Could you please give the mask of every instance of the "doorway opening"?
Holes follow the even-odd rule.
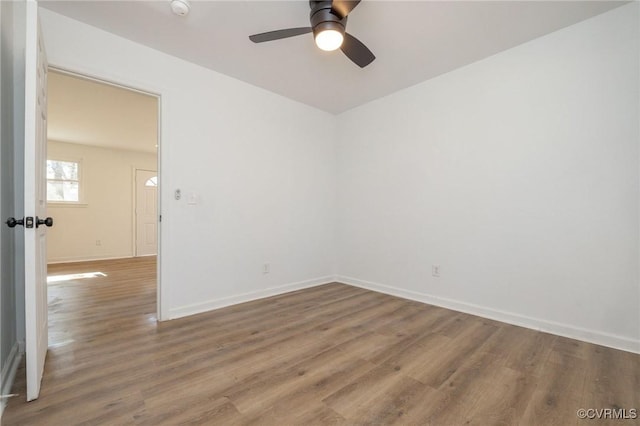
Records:
[[[83,312],[94,312],[101,322],[112,320],[122,322],[141,314],[153,324],[161,317],[159,219],[161,172],[159,166],[160,124],[160,99],[158,95],[104,80],[50,67],[48,81],[47,201],[48,215],[54,218],[55,225],[47,234],[47,251],[50,331],[49,349],[73,343],[82,334],[89,332],[86,324],[79,328],[67,323],[65,319],[80,320]]]

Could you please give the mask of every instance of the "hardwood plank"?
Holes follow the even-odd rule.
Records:
[[[550,361],[546,364],[544,374],[541,378],[523,416],[524,420],[529,422],[540,421],[548,425],[568,425],[577,424],[578,419],[576,413],[579,408],[585,388],[585,378],[588,365],[583,359],[574,357],[561,350],[554,350],[550,356]]]
[[[420,383],[401,374],[397,371],[384,365],[380,365],[327,397],[322,400],[330,407],[348,420],[357,421],[379,423],[378,416],[386,416],[388,411],[392,409],[394,400],[401,394],[420,386]]]
[[[327,388],[327,379],[338,374],[347,375],[357,371],[363,373],[375,367],[352,357],[347,353],[336,350],[333,348],[308,357],[302,357],[302,361],[274,368],[265,369],[238,383],[225,392],[241,412],[259,411],[276,403],[278,399],[286,400],[293,395],[302,394],[318,396],[322,393],[318,387],[312,387],[317,383],[322,383],[324,393]],[[313,392],[305,392],[305,388],[313,388]]]
[[[172,393],[173,397],[160,406],[145,404],[147,408],[145,412],[133,415],[132,418],[135,424],[152,426],[161,425],[187,425],[191,424],[195,425],[204,424],[237,424],[241,422],[241,415],[227,397],[219,397],[212,395],[181,397]]]
[[[267,425],[316,425],[320,426],[329,425],[352,425],[353,423],[345,419],[337,413],[321,402],[311,401],[302,406],[298,406],[282,402],[272,406],[257,414],[243,416],[240,424],[245,425],[254,425],[258,426]]]
[[[422,383],[438,388],[468,360],[497,329],[495,326],[486,324],[472,319],[467,319],[468,325],[454,338],[439,334],[427,336],[412,342],[413,348],[408,348],[398,352],[398,355],[385,360],[386,364],[409,375]],[[424,354],[419,354],[420,350]]]
[[[500,327],[498,331],[483,345],[482,349],[490,352],[496,356],[502,358],[505,366],[514,370],[533,376],[537,378],[544,374],[544,366],[549,357],[557,336],[515,326],[508,327]]]
[[[631,416],[630,409],[636,408],[636,416],[640,416],[640,361],[637,356],[630,353],[593,345],[589,345],[587,351],[588,368],[585,375],[585,390],[581,397],[580,408],[605,409],[615,410],[622,416]],[[631,420],[622,420],[615,418],[602,418],[597,420],[599,425],[612,425],[631,422]],[[635,423],[640,425],[640,419],[636,419]]]

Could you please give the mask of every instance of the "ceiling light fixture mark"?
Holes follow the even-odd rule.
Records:
[[[171,0],[170,6],[173,13],[179,16],[187,16],[190,10],[190,4],[188,0]]]

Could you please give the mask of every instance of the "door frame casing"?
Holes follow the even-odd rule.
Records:
[[[128,81],[120,76],[116,77],[106,76],[100,73],[80,68],[76,66],[68,67],[50,60],[49,65],[49,70],[67,75],[140,93],[144,95],[151,96],[157,99],[157,137],[156,168],[158,175],[158,188],[161,188],[162,182],[162,110],[163,97],[162,92],[159,88],[143,85],[142,87],[137,81]],[[156,317],[157,321],[169,320],[168,314],[169,310],[164,301],[161,271],[162,257],[162,240],[161,236],[162,224],[161,218],[162,214],[162,193],[159,189],[157,193],[157,211],[159,216],[157,230],[157,239],[158,245],[156,271]],[[135,231],[133,237],[133,243],[135,246]]]

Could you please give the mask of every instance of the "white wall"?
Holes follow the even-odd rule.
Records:
[[[134,255],[134,218],[133,214],[135,169],[157,170],[157,155],[150,153],[113,149],[53,141],[48,142],[48,158],[77,160],[81,160],[83,193],[84,197],[83,204],[77,205],[48,204],[47,211],[49,216],[53,217],[55,226],[47,230],[47,262],[61,262],[113,258],[130,257]],[[99,240],[101,245],[95,244]]]
[[[334,117],[330,115],[228,77],[137,44],[46,10],[41,10],[43,33],[50,64],[161,94],[161,147],[160,156],[162,317],[169,318],[205,310],[235,302],[330,280],[333,273],[333,221],[335,189]],[[187,195],[177,202],[173,196],[175,189],[196,194],[199,204],[189,206]],[[271,262],[271,274],[262,274],[263,262]]]
[[[338,273],[343,281],[515,323],[640,352],[639,237],[639,54],[638,4],[634,3],[541,38],[350,111],[338,117],[339,150],[338,183]],[[431,265],[441,265],[441,278],[432,277]]]

